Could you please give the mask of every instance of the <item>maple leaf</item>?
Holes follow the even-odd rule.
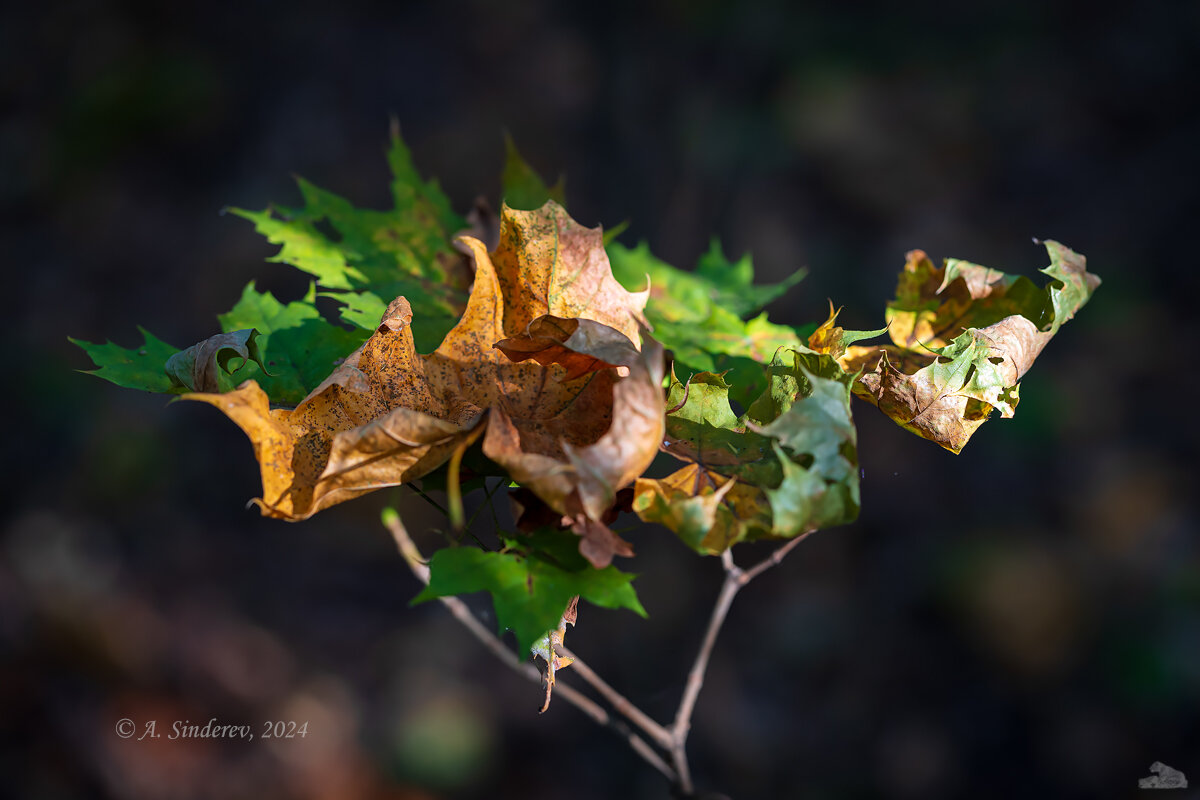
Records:
[[[271,260],[291,264],[317,278],[303,299],[282,304],[250,283],[233,309],[219,317],[223,334],[254,328],[265,369],[250,360],[230,378],[206,389],[225,389],[247,379],[256,379],[273,403],[295,406],[328,374],[330,369],[355,350],[375,329],[390,299],[403,294],[416,311],[412,335],[422,353],[435,348],[462,313],[470,278],[464,256],[451,247],[451,237],[467,224],[450,210],[449,201],[434,182],[422,182],[397,130],[393,129],[388,159],[393,175],[391,186],[394,208],[384,211],[357,209],[349,202],[298,177],[297,181],[306,205],[297,209],[272,206],[262,211],[229,210],[254,222],[257,230],[282,248]],[[146,344],[134,349],[71,340],[86,351],[98,368],[92,373],[125,387],[158,392],[179,392],[194,387],[168,377],[165,362],[179,350],[144,332]],[[349,331],[325,320],[316,306],[317,296],[331,297],[341,303],[341,319],[355,328]]]
[[[434,553],[430,560],[430,582],[412,602],[416,604],[439,597],[482,591],[490,592],[493,600],[498,630],[513,629],[521,653],[529,653],[538,641],[557,626],[573,597],[578,596],[598,606],[613,609],[626,608],[645,618],[646,614],[631,584],[634,577],[610,565],[601,569],[593,568],[569,545],[563,546],[565,538],[559,531],[541,531],[528,536],[502,536],[506,546],[504,552],[490,552],[471,547],[444,548]]]
[[[182,392],[184,388],[173,382],[164,369],[167,360],[180,351],[139,326],[138,330],[143,335],[143,345],[133,348],[123,348],[110,341],[103,344],[89,342],[68,337],[70,342],[84,350],[97,368],[85,372],[123,387],[163,393],[175,391]]]
[[[305,204],[297,209],[272,205],[261,211],[232,208],[228,211],[254,222],[256,230],[282,249],[269,261],[287,263],[314,276],[322,295],[343,302],[342,319],[371,331],[380,317],[369,312],[386,307],[387,300],[402,295],[408,299],[418,322],[413,332],[419,351],[431,351],[455,323],[463,307],[470,278],[462,258],[450,245],[453,235],[467,228],[467,222],[452,211],[448,199],[434,181],[422,182],[397,128],[393,125],[388,160],[393,176],[391,186],[394,208],[386,210],[358,209],[345,199],[298,177],[297,184]]]
[[[512,208],[520,210],[537,209],[544,205],[545,201],[552,200],[565,207],[565,177],[561,175],[553,187],[548,187],[539,174],[526,162],[517,149],[512,137],[506,133],[505,137],[506,159],[502,175],[502,202]]]
[[[715,554],[740,541],[767,538],[791,538],[806,531],[848,523],[858,516],[859,500],[856,435],[849,404],[851,386],[856,376],[842,370],[833,357],[801,347],[780,350],[766,370],[767,387],[740,418],[729,405],[729,385],[721,375],[699,372],[683,383],[673,376],[667,400],[666,451],[690,464],[663,479],[638,479],[632,507],[644,521],[663,523],[699,552]]]
[[[645,311],[656,338],[673,353],[675,373],[685,375],[697,372],[729,372],[732,398],[746,405],[764,388],[762,364],[767,363],[780,347],[799,347],[803,340],[793,327],[771,323],[760,308],[781,296],[807,273],[802,268],[778,284],[754,286],[752,261],[747,254],[734,263],[728,260],[715,239],[693,272],[681,270],[655,257],[644,242],[632,249],[615,242],[607,246],[615,277],[627,288],[645,286],[648,278],[650,297]]]
[[[595,565],[604,566],[621,547],[596,528],[618,490],[643,472],[655,455],[662,435],[661,349],[650,339],[638,350],[645,295],[628,292],[613,280],[598,230],[580,227],[551,201],[535,212],[502,208],[500,244],[491,255],[477,239],[463,239],[475,257],[476,279],[463,316],[432,354],[418,355],[412,336],[413,311],[404,297],[393,300],[373,335],[294,409],[273,409],[255,380],[225,394],[200,393],[184,396],[219,407],[252,438],[265,487],[258,502],[265,515],[301,520],[326,507],[374,489],[410,481],[430,472],[484,433],[483,452],[558,512],[575,520],[583,551]]]
[[[957,454],[994,410],[1006,418],[1013,416],[1019,400],[1019,382],[1050,339],[1088,301],[1101,280],[1087,271],[1085,258],[1055,241],[1044,242],[1052,263],[1041,271],[1052,279],[1042,288],[1027,279],[951,258],[939,269],[919,250],[910,252],[899,279],[895,299],[887,306],[891,347],[838,346],[832,342],[833,320],[827,321],[822,341],[812,339],[809,344],[837,356],[845,368],[864,370],[853,391],[905,428]]]

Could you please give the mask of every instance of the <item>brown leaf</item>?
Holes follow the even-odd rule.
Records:
[[[245,329],[215,335],[170,356],[163,366],[173,386],[195,391],[221,392],[221,373],[231,374],[247,362],[254,361],[266,372],[257,342],[258,330]],[[241,362],[233,366],[235,361]]]
[[[935,268],[922,251],[911,251],[899,278],[895,300],[889,304],[887,314],[893,346],[845,348],[838,361],[848,371],[864,371],[854,388],[855,394],[873,403],[901,426],[957,454],[993,411],[999,411],[1002,417],[1012,417],[1019,400],[1019,382],[1054,335],[1088,301],[1101,280],[1087,271],[1085,258],[1056,242],[1046,241],[1051,265],[1041,271],[1052,279],[1043,288],[1024,278],[949,258],[942,268]]]
[[[602,522],[588,518],[585,514],[579,513],[572,519],[571,530],[580,537],[579,551],[595,568],[602,569],[610,565],[614,556],[632,557],[634,552],[631,544],[622,538]]]
[[[566,387],[572,370],[561,367],[588,362],[601,367],[589,377],[587,385],[558,413],[549,417],[519,416],[495,407],[483,445],[485,455],[505,467],[514,480],[531,489],[552,509],[572,521],[572,528],[582,537],[581,552],[597,567],[607,566],[614,555],[632,555],[632,548],[600,522],[616,501],[618,490],[634,481],[652,462],[664,435],[661,346],[647,337],[641,352],[617,330],[588,320],[566,320],[547,316],[529,325],[529,334],[504,341],[504,351],[518,358],[560,368]],[[557,385],[552,381],[542,387],[553,395]],[[625,369],[627,376],[618,378],[618,369]]]
[[[252,381],[227,394],[192,394],[185,397],[210,403],[228,414],[252,439],[262,472],[264,491],[259,503],[266,515],[295,520],[365,492],[410,481],[440,466],[454,450],[483,434],[483,420],[490,420],[484,450],[563,516],[600,520],[619,489],[632,482],[652,459],[662,436],[661,349],[648,338],[644,353],[637,350],[646,295],[627,292],[611,276],[599,229],[583,229],[553,202],[536,211],[502,210],[500,244],[491,255],[477,239],[463,240],[475,258],[475,282],[462,318],[433,354],[417,355],[411,333],[412,311],[403,297],[392,302],[372,337],[293,410],[269,408],[265,396]]]
[[[397,485],[425,474],[443,463],[460,443],[478,438],[483,409],[434,394],[428,382],[420,380],[421,358],[416,354],[409,325],[413,316],[407,302],[400,297],[388,310],[375,334],[293,410],[269,408],[267,397],[254,381],[247,381],[231,393],[185,395],[185,399],[205,401],[225,412],[251,438],[262,474],[263,496],[255,500],[265,515],[292,520],[305,519],[323,508],[379,488]]]

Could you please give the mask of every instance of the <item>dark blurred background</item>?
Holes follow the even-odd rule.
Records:
[[[691,3],[283,4],[45,2],[7,5],[0,22],[0,234],[9,290],[0,592],[0,795],[25,798],[564,798],[664,798],[666,784],[618,741],[561,700],[539,718],[538,691],[495,663],[437,604],[407,608],[418,589],[377,520],[381,506],[396,502],[427,549],[437,520],[400,489],[342,505],[298,526],[262,519],[242,504],[259,489],[256,464],[242,433],[213,410],[117,388],[74,371],[90,365],[65,337],[136,344],[138,323],[179,347],[208,336],[250,278],[288,300],[306,285],[243,220],[217,214],[223,206],[298,202],[295,173],[368,206],[387,206],[387,119],[395,114],[424,174],[438,177],[460,210],[498,191],[505,129],[544,175],[566,172],[571,213],[586,225],[632,222],[622,241],[646,239],[662,258],[689,267],[717,234],[734,255],[750,250],[763,281],[807,264],[811,276],[770,309],[773,319],[800,324],[823,316],[827,297],[844,306],[847,327],[877,327],[908,248],[1032,275],[1047,259],[1030,237],[1056,238],[1085,254],[1105,283],[1091,304],[1053,341],[1025,381],[1016,419],[990,422],[956,458],[858,405],[864,510],[856,525],[821,533],[741,594],[719,641],[691,734],[692,765],[702,785],[742,798],[1130,797],[1155,760],[1200,778],[1200,554],[1197,550],[1195,371],[1187,356],[1197,279],[1191,250],[1200,203],[1200,4],[869,4]],[[658,719],[670,717],[721,577],[718,562],[693,556],[663,528],[630,531],[647,620],[585,606],[570,646]],[[304,741],[121,741],[113,727],[123,717],[143,723],[309,721]]]

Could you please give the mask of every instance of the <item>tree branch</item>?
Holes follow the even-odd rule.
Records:
[[[779,564],[786,555],[816,531],[809,530],[780,546],[767,558],[747,570],[738,567],[728,549],[721,554],[725,577],[710,617],[704,637],[688,675],[681,700],[672,725],[668,728],[656,722],[606,682],[575,654],[562,645],[555,645],[555,654],[573,659],[575,672],[609,702],[615,710],[626,717],[672,757],[673,766],[669,765],[646,741],[597,704],[568,685],[559,683],[558,694],[602,726],[614,729],[636,753],[668,778],[684,797],[694,796],[694,788],[686,752],[686,742],[693,714],[716,640],[736,595],[745,585],[768,569]],[[536,683],[543,681],[541,673],[531,664],[522,661],[473,615],[465,604],[455,596],[438,598],[467,629],[498,658],[519,674]],[[422,582],[428,584],[430,575],[428,567],[396,513],[388,509],[383,520],[414,575]]]
[[[787,554],[815,531],[810,530],[790,540],[778,548],[766,559],[748,570],[743,570],[736,565],[730,549],[723,550],[721,557],[726,574],[721,590],[715,603],[703,641],[688,676],[683,695],[670,731],[671,737],[670,753],[679,777],[679,787],[686,796],[690,796],[694,791],[686,753],[686,742],[690,727],[690,720],[703,683],[710,657],[718,635],[734,599],[739,590],[767,569],[780,563]]]
[[[648,743],[597,704],[568,685],[560,682],[556,687],[558,696],[576,707],[603,727],[611,728],[626,741],[635,752],[660,772],[673,784],[680,785],[680,777]],[[444,596],[437,599],[494,655],[517,673],[534,683],[542,683],[541,673],[532,664],[522,661],[494,634],[477,619],[458,597]],[[397,514],[384,512],[383,521],[414,576],[424,584],[428,584],[430,577],[429,568]],[[582,666],[581,678],[584,672],[635,711],[661,733],[664,749],[668,748],[671,741],[665,730],[651,720],[604,682],[589,668],[577,661],[575,667]],[[651,735],[659,738],[652,730],[644,728]],[[615,701],[614,706],[628,715]]]
[[[556,653],[574,659],[571,669],[583,680],[595,688],[617,711],[625,716],[665,750],[670,750],[673,743],[673,737],[667,729],[652,719],[606,682],[576,655],[564,646],[556,646]]]

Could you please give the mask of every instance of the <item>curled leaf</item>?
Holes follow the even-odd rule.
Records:
[[[935,268],[922,251],[911,251],[898,283],[896,299],[888,305],[889,332],[895,345],[882,347],[850,347],[839,358],[844,367],[863,371],[854,393],[876,405],[899,425],[957,454],[993,411],[1011,418],[1019,401],[1019,382],[1050,339],[1088,301],[1101,280],[1086,270],[1086,259],[1057,242],[1046,241],[1051,264],[1041,271],[1052,279],[1040,289],[1032,281],[962,261],[948,260],[942,268]]]
[[[574,626],[577,621],[579,596],[575,595],[570,601],[560,620],[558,627],[548,632],[531,647],[531,653],[543,662],[537,666],[542,673],[545,692],[544,701],[538,713],[543,713],[548,709],[556,679],[556,671],[568,667],[575,662],[573,658],[561,656],[555,651],[565,645],[566,625]]]
[[[597,567],[607,566],[614,555],[632,556],[632,548],[601,522],[606,512],[615,502],[618,490],[634,481],[652,462],[664,435],[661,348],[648,337],[640,351],[617,330],[588,320],[568,320],[547,316],[533,322],[525,335],[502,341],[497,347],[516,361],[534,360],[547,367],[558,366],[568,384],[575,376],[593,372],[587,386],[560,412],[550,417],[516,416],[500,409],[494,412],[484,442],[484,453],[505,468],[513,479],[532,490],[551,508],[572,521],[572,527],[582,538],[580,550]]]
[[[264,373],[269,372],[263,363],[257,342],[258,331],[254,329],[245,329],[215,335],[170,356],[163,367],[173,385],[193,391],[210,392],[221,391],[221,372],[230,375],[244,364],[250,362],[257,364]]]

